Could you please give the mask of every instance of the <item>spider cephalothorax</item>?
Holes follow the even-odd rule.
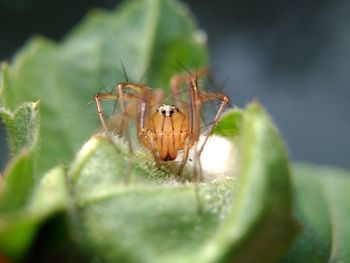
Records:
[[[132,100],[136,102],[138,111],[136,119],[137,127],[137,135],[141,143],[150,150],[157,165],[159,167],[161,161],[167,161],[176,159],[179,151],[183,151],[182,159],[178,174],[181,174],[187,161],[189,154],[189,149],[198,142],[201,130],[201,119],[200,114],[203,103],[209,100],[220,100],[221,104],[211,125],[206,133],[204,143],[197,150],[197,156],[199,157],[220,116],[229,100],[228,96],[221,93],[206,92],[198,90],[197,77],[190,74],[178,74],[173,76],[170,82],[170,89],[176,105],[163,104],[155,109],[154,104],[155,92],[145,85],[129,82],[124,82],[117,85],[115,92],[105,93],[98,93],[94,98],[103,128],[107,131],[107,126],[104,119],[101,104],[101,100],[112,100],[119,101],[122,114],[125,114],[126,102]],[[185,82],[187,86],[187,98],[185,102],[181,100],[179,95],[184,93],[179,91],[180,84]],[[162,92],[158,91],[158,95]]]

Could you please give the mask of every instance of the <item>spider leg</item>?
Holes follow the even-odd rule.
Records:
[[[108,132],[108,127],[104,117],[104,113],[102,109],[101,101],[105,100],[109,100],[118,101],[118,100],[120,97],[120,95],[115,93],[116,92],[110,92],[106,93],[99,93],[95,95],[93,99],[94,99],[97,109],[98,116],[105,132]],[[126,113],[134,109],[132,108],[134,107],[130,107],[126,108],[123,108],[122,112],[125,118]],[[129,99],[138,99],[138,97],[133,94],[128,94],[127,97]],[[123,97],[125,100],[125,95]],[[113,112],[115,111],[114,109]]]
[[[187,137],[184,142],[184,146],[182,159],[179,170],[178,171],[178,172],[179,177],[182,173],[187,162],[189,154],[190,146],[190,139],[191,138]]]
[[[150,139],[149,137],[150,148],[150,152],[151,150],[152,155],[157,167],[160,168],[160,158],[158,154],[157,153],[154,140],[153,136],[152,135]]]
[[[100,120],[102,125],[105,132],[108,132],[108,130],[104,117],[104,115],[101,104],[101,100],[118,100],[118,95],[114,93],[99,93],[94,96],[94,100],[97,108],[98,116]]]
[[[202,91],[199,93],[200,97],[201,103],[205,102],[207,100],[221,100],[221,103],[219,108],[210,127],[205,136],[204,142],[203,142],[198,151],[198,156],[199,158],[201,154],[204,148],[204,147],[213,131],[219,119],[223,112],[225,107],[229,102],[229,97],[221,93],[217,93],[203,92]]]
[[[138,107],[138,111],[137,136],[140,142],[146,142],[155,162],[157,167],[160,168],[160,158],[157,152],[155,145],[155,139],[154,133],[150,132],[149,131],[153,123],[152,123],[150,115],[150,111],[152,106],[150,102],[154,100],[159,101],[163,96],[163,92],[158,92],[154,94],[154,98],[151,99],[149,92],[149,88],[143,85],[129,82],[125,82],[118,85],[118,89],[120,96],[120,101],[123,106],[124,100],[123,89],[130,88],[140,93],[141,93],[140,101]],[[154,126],[152,130],[150,131],[154,130]]]
[[[188,160],[190,147],[196,142],[197,142],[200,134],[200,115],[201,101],[198,92],[197,79],[190,75],[186,75],[186,80],[190,87],[188,90],[188,104],[187,108],[188,124],[188,128],[186,137],[184,142],[183,151],[182,161],[180,167],[178,171],[178,175],[181,175]],[[193,175],[194,187],[195,199],[197,212],[199,215],[202,211],[202,204],[200,198],[199,187],[199,183],[201,179],[201,175],[202,171],[199,158],[195,158],[194,168]],[[175,85],[174,82],[179,80],[175,78],[183,78],[179,75],[173,79],[172,93],[174,98],[178,98],[177,103],[182,105],[180,99],[179,100],[180,95],[178,91],[178,85]]]
[[[127,120],[126,119],[126,115],[124,97],[123,87],[120,83],[117,87],[119,98],[120,103],[120,107],[122,114],[121,125],[121,129],[125,131],[125,136],[127,140],[130,154],[133,154],[133,149],[131,140],[130,133],[129,125],[124,125]]]
[[[195,199],[196,205],[196,209],[198,214],[201,214],[202,210],[202,204],[200,200],[199,191],[199,186],[200,176],[198,175],[196,165],[198,164],[196,160],[195,159],[194,177],[194,179],[193,177],[195,183],[194,186]],[[186,164],[188,159],[190,147],[190,139],[189,137],[185,140],[183,156],[180,167],[178,171],[178,175],[180,176],[181,175]],[[201,172],[201,165],[199,171]]]
[[[197,76],[207,75],[209,72],[208,68],[201,68],[196,71],[196,73],[194,77],[192,73],[186,69],[188,71],[184,73],[179,73],[172,76],[170,80],[170,88],[171,94],[176,105],[179,109],[183,110],[184,108],[183,101],[182,103],[181,96],[180,85],[183,83],[190,85],[191,83],[191,78],[193,79],[197,79]]]
[[[197,209],[200,213],[201,209],[201,204],[199,196],[199,183],[202,178],[202,166],[200,160],[200,156],[202,152],[204,147],[213,131],[226,105],[229,101],[229,97],[223,94],[219,93],[213,93],[200,91],[197,82],[197,77],[189,76],[188,80],[190,84],[190,88],[188,94],[188,106],[187,111],[189,119],[189,129],[188,134],[186,140],[190,142],[192,145],[199,140],[200,132],[200,113],[203,103],[207,100],[212,100],[216,99],[221,100],[220,106],[210,127],[205,136],[204,142],[200,146],[196,145],[195,162],[193,176],[194,181]],[[183,169],[188,157],[188,142],[184,149],[185,153],[183,157],[183,161],[180,169]]]
[[[139,99],[138,110],[138,118],[137,116],[138,121],[137,125],[138,133],[145,133],[146,131],[146,123],[150,116],[149,102],[150,98],[149,92],[149,88],[141,84],[134,83],[130,82],[126,82],[118,84],[117,89],[120,97],[121,109],[123,111],[125,110],[125,106],[124,102],[125,96],[133,96],[138,98]],[[135,91],[139,94],[141,94],[137,97],[136,95],[130,94],[124,94],[124,89],[125,89],[128,88]]]
[[[133,155],[133,150],[129,127],[128,123],[127,114],[127,109],[125,102],[127,100],[131,100],[142,101],[138,103],[141,105],[145,104],[144,102],[145,97],[147,97],[147,89],[144,85],[128,82],[117,84],[116,88],[116,92],[101,93],[95,94],[94,100],[96,104],[98,115],[104,130],[108,133],[108,128],[105,120],[104,115],[101,104],[101,100],[110,100],[119,101],[119,105],[121,112],[121,118],[120,129],[125,131],[124,135],[127,141],[130,155]],[[147,112],[143,111],[141,115],[143,116],[139,117],[141,121],[138,123],[145,123]],[[132,168],[131,162],[128,162],[128,166],[126,170],[130,172],[131,166]],[[125,93],[126,88],[130,88],[133,92],[129,93]],[[127,175],[131,173],[126,172],[126,182],[129,179]],[[145,126],[138,128],[139,129],[144,130]],[[128,159],[132,161],[132,158]],[[141,96],[139,95],[141,92]]]
[[[188,125],[187,134],[184,143],[182,161],[178,173],[180,176],[183,171],[188,159],[190,147],[196,142],[197,142],[200,134],[200,112],[201,102],[198,94],[197,79],[190,75],[179,74],[172,78],[173,81],[179,81],[176,79],[182,79],[182,81],[185,76],[187,81],[190,85],[190,87],[188,90],[188,100],[187,104],[188,104],[186,112],[188,117]],[[173,84],[172,91],[174,97],[179,96],[179,92],[176,92],[178,86]],[[196,164],[194,168],[194,173],[197,174]],[[181,103],[179,99],[178,103]]]

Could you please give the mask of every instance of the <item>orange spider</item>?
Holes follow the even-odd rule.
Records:
[[[198,142],[201,130],[201,118],[200,114],[203,103],[209,100],[220,100],[221,104],[207,132],[206,132],[204,141],[197,151],[197,158],[199,158],[202,151],[225,107],[229,101],[229,97],[221,93],[207,92],[199,90],[197,80],[197,76],[190,74],[175,74],[170,81],[170,90],[176,105],[166,104],[162,104],[155,107],[153,101],[160,101],[156,97],[162,97],[160,90],[155,91],[145,85],[131,82],[123,82],[117,85],[115,92],[97,93],[94,98],[96,104],[99,118],[105,131],[108,131],[101,105],[101,100],[112,100],[120,102],[120,108],[122,113],[126,113],[126,100],[135,100],[137,103],[137,137],[142,144],[151,151],[157,167],[160,167],[161,161],[168,161],[176,159],[180,150],[183,151],[182,161],[177,174],[181,175],[189,157],[189,149]],[[183,83],[187,84],[187,102],[183,103],[180,97],[179,86]],[[207,69],[201,73],[207,74]]]

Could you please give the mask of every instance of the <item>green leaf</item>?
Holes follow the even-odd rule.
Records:
[[[195,193],[193,185],[184,185],[173,178],[158,180],[149,180],[153,173],[160,173],[149,168],[144,170],[139,167],[134,168],[133,172],[127,170],[128,160],[123,152],[124,145],[120,142],[115,146],[107,139],[103,137],[94,137],[83,147],[72,167],[69,174],[72,182],[74,199],[76,203],[75,218],[75,230],[79,230],[80,243],[103,261],[114,262],[118,261],[127,262],[183,262],[195,255],[201,253],[201,247],[215,232],[215,228],[227,212],[227,206],[232,198],[233,179],[229,178],[216,183],[200,185],[200,195],[203,212],[198,215]],[[132,176],[125,183],[125,175]],[[136,167],[140,160],[136,159]]]
[[[36,219],[27,213],[26,208],[33,190],[35,169],[35,159],[39,135],[38,102],[35,103],[23,103],[13,114],[3,108],[0,109],[0,116],[4,122],[9,135],[8,139],[11,151],[11,155],[14,156],[8,165],[4,173],[4,179],[3,184],[0,190],[0,254],[17,261],[22,255],[31,242],[37,226]]]
[[[62,248],[61,240],[73,238],[78,245],[66,242],[72,250],[80,251],[93,261],[112,262],[255,262],[346,262],[350,260],[348,250],[350,231],[348,216],[350,211],[348,202],[350,185],[348,173],[331,169],[296,165],[292,182],[285,147],[271,119],[258,103],[253,103],[244,110],[233,110],[223,116],[213,132],[238,149],[238,154],[231,156],[232,164],[239,165],[223,176],[214,176],[197,185],[183,182],[173,174],[171,165],[156,169],[151,156],[146,150],[138,149],[131,155],[122,139],[93,136],[80,151],[71,165],[66,179],[66,171],[60,165],[39,178],[36,162],[41,173],[58,162],[68,162],[82,142],[88,139],[99,125],[94,106],[85,106],[99,89],[98,81],[109,84],[125,80],[120,60],[124,63],[130,80],[144,82],[155,88],[167,88],[169,78],[180,69],[176,59],[190,69],[206,65],[207,59],[204,37],[196,28],[192,18],[184,6],[173,0],[126,1],[116,12],[95,11],[59,44],[40,38],[33,38],[16,57],[11,65],[1,64],[0,76],[0,113],[6,125],[11,153],[14,157],[5,171],[6,178],[0,201],[0,262],[3,257],[11,261],[20,261],[30,254],[36,261]],[[37,103],[21,104],[26,101],[37,101],[41,102],[40,158],[35,155],[39,139]],[[64,258],[73,260],[63,249]],[[303,232],[293,243],[301,227]],[[67,226],[73,237],[68,237]],[[300,223],[294,220],[294,213]]]
[[[33,180],[33,151],[24,151],[13,159],[4,174],[4,184],[0,192],[0,211],[14,210],[21,207],[26,204],[30,195],[34,183]]]
[[[19,261],[25,254],[30,246],[31,246],[40,227],[49,217],[58,212],[66,209],[67,205],[67,192],[64,171],[61,166],[53,169],[43,176],[41,181],[37,186],[32,197],[27,199],[27,205],[14,210],[2,211],[0,213],[0,255],[3,255],[12,261]],[[12,169],[11,173],[17,173],[18,171]],[[17,166],[21,166],[21,163],[16,163]],[[12,176],[12,174],[8,174],[8,176]]]
[[[66,182],[65,171],[62,166],[57,166],[46,173],[40,181],[40,182],[36,187],[33,192],[32,198],[30,200],[28,207],[31,213],[44,217],[54,213],[56,211],[63,210],[67,208],[68,200],[69,196]]]
[[[217,134],[222,136],[231,138],[240,135],[239,132],[241,131],[241,127],[243,118],[243,113],[242,111],[238,109],[234,109],[224,114],[216,126],[213,131],[214,134]]]
[[[209,262],[275,262],[283,256],[291,244],[299,230],[298,225],[292,215],[292,190],[290,180],[290,173],[285,148],[275,128],[267,114],[258,103],[251,103],[243,113],[242,128],[240,132],[241,136],[241,172],[235,192],[236,197],[232,205],[232,211],[202,256]],[[228,113],[232,120],[240,122],[236,115]]]
[[[126,147],[119,139],[113,144],[110,140],[100,136],[92,138],[80,151],[69,172],[75,203],[75,209],[73,214],[75,230],[82,246],[103,261],[110,262],[120,261],[125,262],[256,262],[261,259],[265,262],[273,262],[282,257],[291,244],[299,228],[292,216],[292,198],[288,164],[284,147],[271,121],[264,111],[255,103],[242,112],[243,120],[227,113],[233,126],[242,121],[240,133],[243,137],[240,145],[243,152],[241,173],[237,185],[233,176],[218,178],[214,181],[201,183],[198,187],[199,202],[196,198],[196,186],[189,184],[185,185],[175,181],[174,177],[160,180],[150,174],[155,173],[150,167],[143,169],[139,164],[146,159],[136,157],[132,170],[128,170],[130,158],[126,156]],[[198,205],[202,205],[202,212],[198,213]],[[130,176],[128,182],[125,181],[126,175]]]
[[[350,222],[349,218],[350,210],[350,205],[348,201],[350,197],[350,173],[338,169],[299,164],[295,166],[293,179],[295,188],[295,209],[297,216],[303,227],[303,233],[296,241],[293,247],[283,262],[350,262],[349,248],[350,240]]]
[[[39,137],[38,102],[34,103],[25,103],[18,108],[14,113],[12,113],[0,107],[0,116],[6,125],[6,128],[9,134],[8,139],[11,151],[11,155],[14,156],[4,173],[4,180],[5,182],[0,192],[0,210],[9,210],[18,208],[24,205],[27,201],[28,196],[31,192],[34,181],[35,167],[35,156]]]
[[[39,152],[40,156],[38,164],[39,171],[43,172],[59,162],[69,162],[83,141],[87,140],[100,125],[93,105],[87,105],[100,88],[99,82],[109,85],[118,82],[125,81],[121,61],[124,63],[130,81],[141,81],[155,88],[167,88],[170,77],[176,72],[184,70],[176,63],[176,59],[189,68],[195,68],[205,65],[207,61],[205,37],[196,29],[194,21],[188,11],[183,5],[171,0],[142,0],[137,1],[127,1],[114,12],[100,11],[91,12],[85,20],[81,23],[59,44],[54,43],[46,39],[39,37],[32,39],[20,52],[14,59],[11,65],[2,64],[0,94],[4,105],[8,108],[13,109],[23,102],[41,100],[41,139],[42,143]]]
[[[39,137],[39,101],[33,103],[25,103],[19,106],[14,113],[12,113],[4,108],[0,108],[0,116],[5,125],[7,131],[10,150],[11,155],[15,156],[21,152],[21,150],[25,149],[29,150],[37,146]]]

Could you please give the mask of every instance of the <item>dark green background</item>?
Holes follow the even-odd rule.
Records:
[[[348,138],[350,131],[349,113],[350,89],[350,32],[348,11],[350,7],[350,1],[300,1],[249,1],[237,0],[235,1],[219,1],[204,3],[204,1],[186,1],[198,19],[200,26],[207,32],[211,54],[211,63],[217,79],[221,82],[226,82],[225,92],[231,96],[234,105],[242,106],[253,98],[258,98],[272,115],[286,140],[293,159],[340,166],[350,168],[350,144]],[[25,42],[34,33],[58,40],[78,22],[91,7],[113,8],[119,1],[97,0],[80,1],[8,0],[0,0],[0,60],[9,59]],[[0,167],[5,166],[6,152],[5,141],[2,127],[0,127]]]

